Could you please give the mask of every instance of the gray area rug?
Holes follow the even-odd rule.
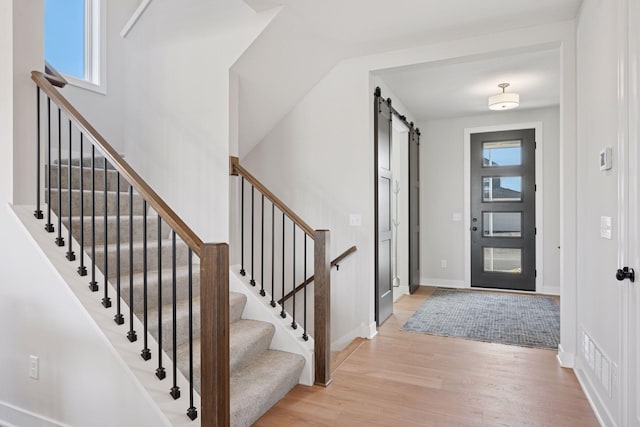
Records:
[[[438,288],[418,309],[402,328],[404,330],[442,336],[450,336],[513,345],[551,349],[557,349],[560,336],[560,314],[558,305],[552,298],[534,295],[520,295]]]

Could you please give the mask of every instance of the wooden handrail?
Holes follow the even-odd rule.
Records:
[[[278,302],[279,305],[286,301],[293,296],[293,294],[298,292],[304,288],[304,286],[314,281],[315,277],[316,276],[312,275],[302,283],[293,290],[288,293],[282,298]],[[340,255],[333,260],[330,264],[331,268],[338,267],[340,262],[347,257],[353,253],[357,251],[357,247],[355,245],[344,251],[344,252]]]
[[[131,185],[193,251],[196,255],[201,256],[201,247],[203,242],[195,233],[133,169],[108,143],[102,136],[60,93],[50,82],[47,75],[39,71],[32,71],[31,76],[32,80],[70,117],[83,132],[94,140],[97,146],[111,164],[125,179]]]
[[[45,60],[45,76],[50,83],[54,86],[61,88],[65,87],[68,83],[68,81],[52,66]]]
[[[234,176],[241,175],[261,193],[269,200],[282,212],[288,217],[310,237],[314,239],[314,229],[305,222],[283,202],[270,191],[256,178],[249,172],[245,168],[240,165],[238,157],[230,156],[230,175]]]

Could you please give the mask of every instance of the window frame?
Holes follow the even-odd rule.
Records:
[[[106,8],[107,0],[85,0],[84,35],[85,39],[84,66],[84,78],[80,78],[66,74],[62,70],[58,70],[65,78],[70,85],[102,94],[106,94],[107,90],[106,73],[106,47],[107,43],[106,36]]]

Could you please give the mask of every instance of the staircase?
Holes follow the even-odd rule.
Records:
[[[51,207],[78,243],[84,238],[86,256],[84,261],[91,281],[102,283],[106,260],[108,281],[119,293],[124,302],[132,301],[133,313],[147,325],[148,331],[170,357],[177,355],[177,367],[185,377],[189,377],[189,351],[193,352],[193,386],[200,393],[200,309],[199,286],[193,287],[193,349],[189,344],[189,247],[176,236],[146,204],[139,194],[129,194],[129,186],[114,169],[101,167],[105,162],[103,158],[95,157],[93,173],[90,158],[52,165],[50,179],[55,186],[60,173],[61,189],[51,187]],[[243,294],[231,292],[229,304],[230,336],[230,402],[231,426],[249,426],[290,391],[297,384],[305,362],[301,355],[269,349],[276,328],[270,323],[242,318],[247,298]],[[199,268],[194,268],[192,274],[193,283],[199,283]],[[157,349],[148,349],[145,341],[143,352],[157,353]],[[173,324],[174,295],[175,299],[175,337]],[[92,202],[92,174],[95,191]],[[179,396],[180,392],[172,390],[172,395]],[[92,212],[96,212],[92,228]],[[133,203],[131,213],[129,207],[131,199]],[[81,257],[76,246],[76,257]],[[95,259],[90,258],[95,250]],[[82,192],[80,184],[82,174]]]

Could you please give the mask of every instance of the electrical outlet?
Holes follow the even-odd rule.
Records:
[[[463,221],[462,220],[462,213],[456,212],[452,214],[452,221],[457,222]]]
[[[350,214],[349,217],[349,222],[350,226],[361,226],[362,224],[362,219],[361,214]]]
[[[39,379],[39,359],[37,356],[31,355],[29,357],[29,377],[33,379]]]
[[[447,261],[445,260],[441,260],[441,268],[447,268]]]

